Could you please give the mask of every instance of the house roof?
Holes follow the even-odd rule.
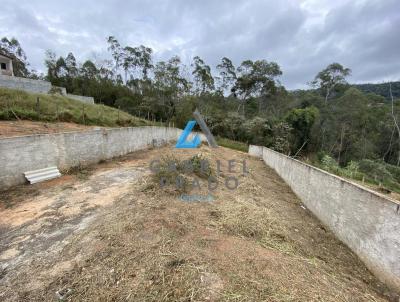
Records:
[[[13,56],[12,58],[11,56],[6,54],[1,51],[0,52],[0,56],[6,57],[13,60]]]

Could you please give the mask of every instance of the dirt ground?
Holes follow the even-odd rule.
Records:
[[[91,126],[79,125],[79,124],[63,122],[57,123],[52,123],[40,122],[24,120],[18,121],[0,121],[0,138],[18,136],[37,134],[42,134],[63,132],[78,131],[90,130],[97,127]]]
[[[285,183],[259,159],[251,158],[247,154],[220,147],[212,150],[206,146],[193,150],[178,150],[168,146],[162,148],[138,152],[82,170],[74,171],[58,179],[30,186],[22,186],[0,194],[0,301],[272,301],[398,301],[396,296],[379,283],[354,254],[334,237],[304,206]],[[209,160],[215,169],[216,160],[221,160],[222,172],[218,177],[218,187],[210,193],[214,201],[189,202],[181,200],[181,196],[174,186],[160,187],[149,170],[150,161],[169,155],[182,159],[200,153]],[[207,180],[199,179],[200,188],[196,187],[189,194],[208,195]],[[236,176],[239,182],[236,190],[227,189],[224,184],[230,176]],[[235,173],[229,172],[227,160],[236,160]],[[249,173],[242,175],[242,160],[246,160]]]

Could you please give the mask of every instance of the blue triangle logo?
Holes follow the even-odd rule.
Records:
[[[187,140],[190,135],[192,131],[192,130],[196,124],[196,120],[192,120],[187,123],[187,124],[180,137],[179,137],[175,147],[178,148],[184,148],[188,149],[192,148],[196,148],[200,145],[201,141],[200,137],[197,133],[191,141],[187,141]]]

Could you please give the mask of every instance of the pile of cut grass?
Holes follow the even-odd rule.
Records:
[[[261,246],[271,248],[287,254],[293,253],[293,249],[289,240],[286,235],[287,231],[282,225],[281,226],[272,212],[269,209],[245,203],[233,203],[229,204],[220,204],[210,213],[219,228],[225,233],[229,235],[238,236],[244,238],[249,238],[254,240],[260,244]]]
[[[0,88],[0,120],[14,120],[18,119],[25,120],[53,122],[71,122],[79,124],[103,126],[107,127],[126,126],[141,126],[150,125],[152,124],[144,119],[138,118],[120,110],[104,105],[88,104],[59,95],[36,94],[12,89]]]
[[[153,176],[154,183],[159,184],[163,187],[170,186],[176,187],[178,192],[188,192],[190,183],[192,183],[192,177],[195,175],[201,178],[206,179],[216,173],[211,166],[209,160],[201,154],[197,154],[187,159],[179,159],[174,156],[166,156],[162,157],[158,165],[154,167],[155,170]]]

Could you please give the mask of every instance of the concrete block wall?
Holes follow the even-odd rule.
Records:
[[[360,258],[375,275],[385,283],[400,293],[400,203],[351,182],[264,147],[249,146],[249,154],[263,159],[266,164],[275,170],[278,174],[291,188],[297,196],[301,199],[305,206]]]
[[[82,132],[74,132],[53,134],[33,135],[0,139],[0,189],[5,189],[26,182],[22,172],[44,168],[51,166],[56,166],[62,170],[82,164],[83,165],[100,162],[100,160],[107,159],[119,156],[154,145],[160,145],[167,142],[176,141],[182,130],[176,128],[156,127],[125,127],[127,128],[105,129],[101,129]]]
[[[69,98],[80,101],[84,103],[90,104],[94,104],[94,98],[92,97],[83,96],[71,94],[68,94],[65,87],[52,86],[49,82],[40,80],[36,80],[18,77],[4,75],[0,75],[0,87],[5,87],[11,89],[15,89],[22,90],[27,92],[48,94],[51,90],[52,87],[58,89],[61,93],[63,95]]]
[[[69,98],[73,98],[72,99],[80,101],[84,103],[90,104],[94,104],[94,98],[92,97],[83,96],[71,94],[66,93],[68,94],[64,95]]]
[[[52,85],[52,88],[56,90],[60,90],[59,91],[61,94],[62,95],[66,96],[67,94],[66,88],[64,87],[56,86]]]
[[[29,92],[38,93],[43,93],[47,94],[50,90],[52,86],[50,82],[40,80],[36,80],[18,77],[4,75],[0,75],[0,87],[6,87],[6,88],[22,90]]]

